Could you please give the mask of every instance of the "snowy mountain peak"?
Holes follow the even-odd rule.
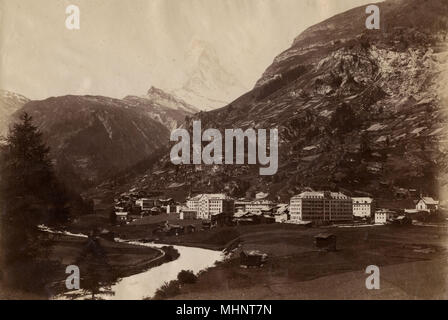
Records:
[[[189,71],[187,79],[182,87],[173,91],[173,94],[179,97],[202,110],[212,110],[226,105],[248,90],[245,86],[241,84],[237,77],[229,72],[222,64],[216,51],[212,45],[204,40],[194,39],[191,43],[187,54],[186,61]]]
[[[30,101],[30,100],[22,95],[18,94],[17,93],[1,89],[0,90],[0,97],[2,100],[3,101],[8,101],[21,104],[24,104]]]
[[[141,98],[149,100],[153,103],[167,107],[174,110],[181,110],[190,113],[197,113],[199,110],[192,105],[179,98],[160,89],[153,86],[151,86],[146,95]]]
[[[24,105],[30,101],[30,100],[22,95],[12,92],[0,89],[0,135],[3,135],[7,133],[8,127],[10,123],[10,118],[13,113],[19,109]]]

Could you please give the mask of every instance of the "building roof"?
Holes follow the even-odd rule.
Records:
[[[327,198],[334,199],[349,199],[349,197],[340,192],[319,191],[305,191],[300,194],[293,197],[294,198],[306,199],[310,199],[314,198],[321,199]]]
[[[214,199],[221,199],[219,200],[229,199],[229,198],[226,194],[222,193],[217,193],[215,194],[199,194],[195,196],[188,199],[186,200],[189,201],[197,201],[203,198]]]
[[[245,211],[239,210],[238,211],[234,213],[234,217],[237,218],[242,217],[249,213],[249,211]]]
[[[425,204],[430,205],[438,205],[439,203],[440,202],[435,200],[431,197],[422,197],[422,199],[420,200],[424,201]]]
[[[280,204],[276,207],[277,209],[276,214],[279,215],[286,213],[289,211],[289,204]]]
[[[370,204],[372,203],[374,199],[369,197],[353,197],[352,199],[354,203],[359,204]]]
[[[251,201],[251,204],[255,204],[256,205],[261,204],[265,205],[267,204],[271,205],[275,203],[274,202],[270,200],[264,199],[259,199],[261,200],[257,200]]]

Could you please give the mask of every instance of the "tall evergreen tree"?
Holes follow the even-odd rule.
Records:
[[[0,222],[0,262],[4,280],[22,289],[35,291],[43,289],[48,275],[48,248],[44,240],[45,236],[37,229],[40,223],[51,224],[64,222],[68,216],[67,199],[66,193],[55,177],[49,155],[49,148],[43,143],[42,135],[32,123],[32,119],[28,114],[24,113],[10,131],[6,140],[6,144],[2,146],[1,161],[0,199],[1,203]]]

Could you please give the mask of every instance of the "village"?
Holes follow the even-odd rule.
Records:
[[[114,208],[111,219],[116,225],[125,225],[145,217],[156,217],[165,216],[170,217],[169,222],[164,220],[154,232],[158,234],[176,235],[225,226],[236,226],[280,223],[298,225],[306,227],[384,225],[388,224],[401,225],[421,224],[442,217],[442,208],[439,201],[432,197],[415,194],[416,190],[409,190],[402,199],[391,201],[378,201],[372,197],[350,197],[341,192],[321,191],[314,191],[310,189],[292,197],[288,203],[277,203],[269,199],[269,194],[261,192],[257,193],[254,199],[241,198],[235,199],[223,193],[206,193],[188,197],[184,203],[177,202],[170,198],[144,197],[141,192],[132,191],[123,193],[115,199]]]
[[[234,198],[224,193],[198,193],[186,197],[182,203],[168,197],[149,195],[135,188],[117,195],[109,217],[113,225],[110,229],[115,237],[134,243],[169,245],[178,248],[205,249],[204,254],[212,252],[222,252],[226,258],[198,275],[195,283],[178,287],[178,283],[171,282],[161,289],[165,299],[174,297],[190,299],[203,298],[224,299],[230,295],[238,299],[250,294],[257,298],[281,298],[283,293],[295,298],[333,298],[339,295],[340,281],[346,281],[357,289],[345,294],[350,297],[375,298],[388,298],[398,295],[405,297],[417,296],[432,297],[443,294],[436,290],[418,291],[424,280],[421,276],[447,255],[446,240],[447,220],[443,202],[414,189],[400,189],[393,195],[393,199],[383,199],[366,196],[358,197],[348,196],[349,192],[317,191],[307,188],[283,202],[274,201],[275,196],[260,191],[255,193],[253,198]],[[382,276],[394,285],[388,290],[370,291],[365,289],[365,277],[363,273],[368,265],[375,265],[381,268]],[[405,293],[398,289],[410,283],[410,276],[418,283],[414,286],[408,286]],[[443,277],[443,269],[434,274],[434,281]],[[194,258],[188,252],[180,253],[189,261]],[[216,279],[227,279],[221,283]]]

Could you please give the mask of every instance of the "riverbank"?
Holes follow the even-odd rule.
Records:
[[[85,257],[86,253],[91,245],[88,239],[79,238],[70,236],[61,235],[54,239],[51,245],[52,249],[50,259],[58,262],[63,266],[76,265],[80,268],[81,282],[81,287],[87,291],[89,288],[83,288],[83,281],[88,282],[91,286],[91,281],[98,281],[98,286],[104,287],[113,285],[119,280],[148,270],[149,269],[174,260],[179,257],[179,253],[171,247],[165,246],[158,248],[146,246],[140,246],[123,242],[115,242],[102,239],[97,239],[97,244],[98,248],[94,248],[95,252],[101,251],[100,262],[96,256],[89,255]],[[67,276],[64,269],[62,273],[55,274],[55,284],[54,288],[57,294],[66,292],[64,281]],[[94,278],[98,275],[98,279]]]
[[[446,229],[412,226],[399,227],[389,226],[377,226],[358,228],[316,228],[306,229],[295,226],[277,225],[261,225],[238,228],[239,236],[234,244],[238,245],[227,260],[199,275],[197,283],[181,286],[179,295],[173,299],[339,299],[343,298],[350,299],[446,299],[448,283],[447,268],[444,262],[448,257],[448,238]],[[241,269],[239,257],[240,250],[258,250],[268,254],[268,262],[261,268]],[[337,236],[337,252],[325,252],[315,249],[314,236],[323,232],[329,232]],[[368,265],[375,265],[380,268],[382,283],[381,290],[369,291],[365,286],[366,275],[365,270]],[[199,235],[185,235],[186,240],[190,241],[198,239]],[[211,238],[213,234],[220,234],[229,230],[217,230],[206,236]]]
[[[39,294],[24,292],[0,283],[1,299],[40,300],[57,297],[59,299],[65,297],[69,299],[86,297],[101,288],[110,287],[122,279],[144,272],[150,269],[179,258],[179,252],[170,246],[160,246],[156,247],[144,246],[122,242],[115,242],[100,238],[94,240],[82,235],[75,235],[59,232],[53,233],[45,232],[48,237],[45,241],[49,251],[48,260],[56,267],[48,273],[50,279],[46,289],[46,294]],[[65,272],[68,265],[75,265],[79,267],[81,280],[80,282],[81,290],[68,292],[64,282],[68,276]]]
[[[193,272],[195,274],[201,274],[212,268],[218,262],[224,259],[222,252],[218,251],[182,246],[174,246],[174,248],[180,255],[178,259],[172,261],[150,269],[146,271],[122,279],[110,288],[115,294],[107,299],[126,300],[147,300],[152,298],[163,285],[177,279],[180,272],[184,270]],[[165,245],[159,244],[130,242],[139,246],[164,247]]]
[[[201,230],[199,224],[196,232],[175,236],[154,237],[153,230],[164,221],[174,224],[188,224],[192,221],[180,221],[168,215],[146,217],[112,230],[127,239],[156,240],[162,243],[194,249],[226,250],[231,253],[225,261],[220,262],[200,274],[195,284],[182,285],[178,295],[174,299],[317,299],[331,299],[341,297],[365,299],[387,299],[397,297],[418,299],[422,297],[443,298],[445,293],[437,284],[441,283],[448,288],[445,269],[440,267],[434,273],[430,270],[447,257],[447,229],[428,226],[392,226],[332,227],[310,228],[288,224],[265,224],[246,226],[220,227],[210,230]],[[269,255],[267,264],[263,268],[244,269],[240,267],[239,254],[242,251],[258,250]],[[385,272],[383,290],[374,293],[365,291],[365,268],[370,265],[375,265]],[[323,252],[316,249],[313,237],[322,232],[333,233],[337,239],[337,252]],[[133,281],[143,281],[148,283],[164,275],[147,273],[145,277],[136,276]],[[187,264],[196,258],[186,251],[182,256]],[[425,285],[425,278],[435,283],[428,289]],[[169,278],[175,279],[174,272]]]

